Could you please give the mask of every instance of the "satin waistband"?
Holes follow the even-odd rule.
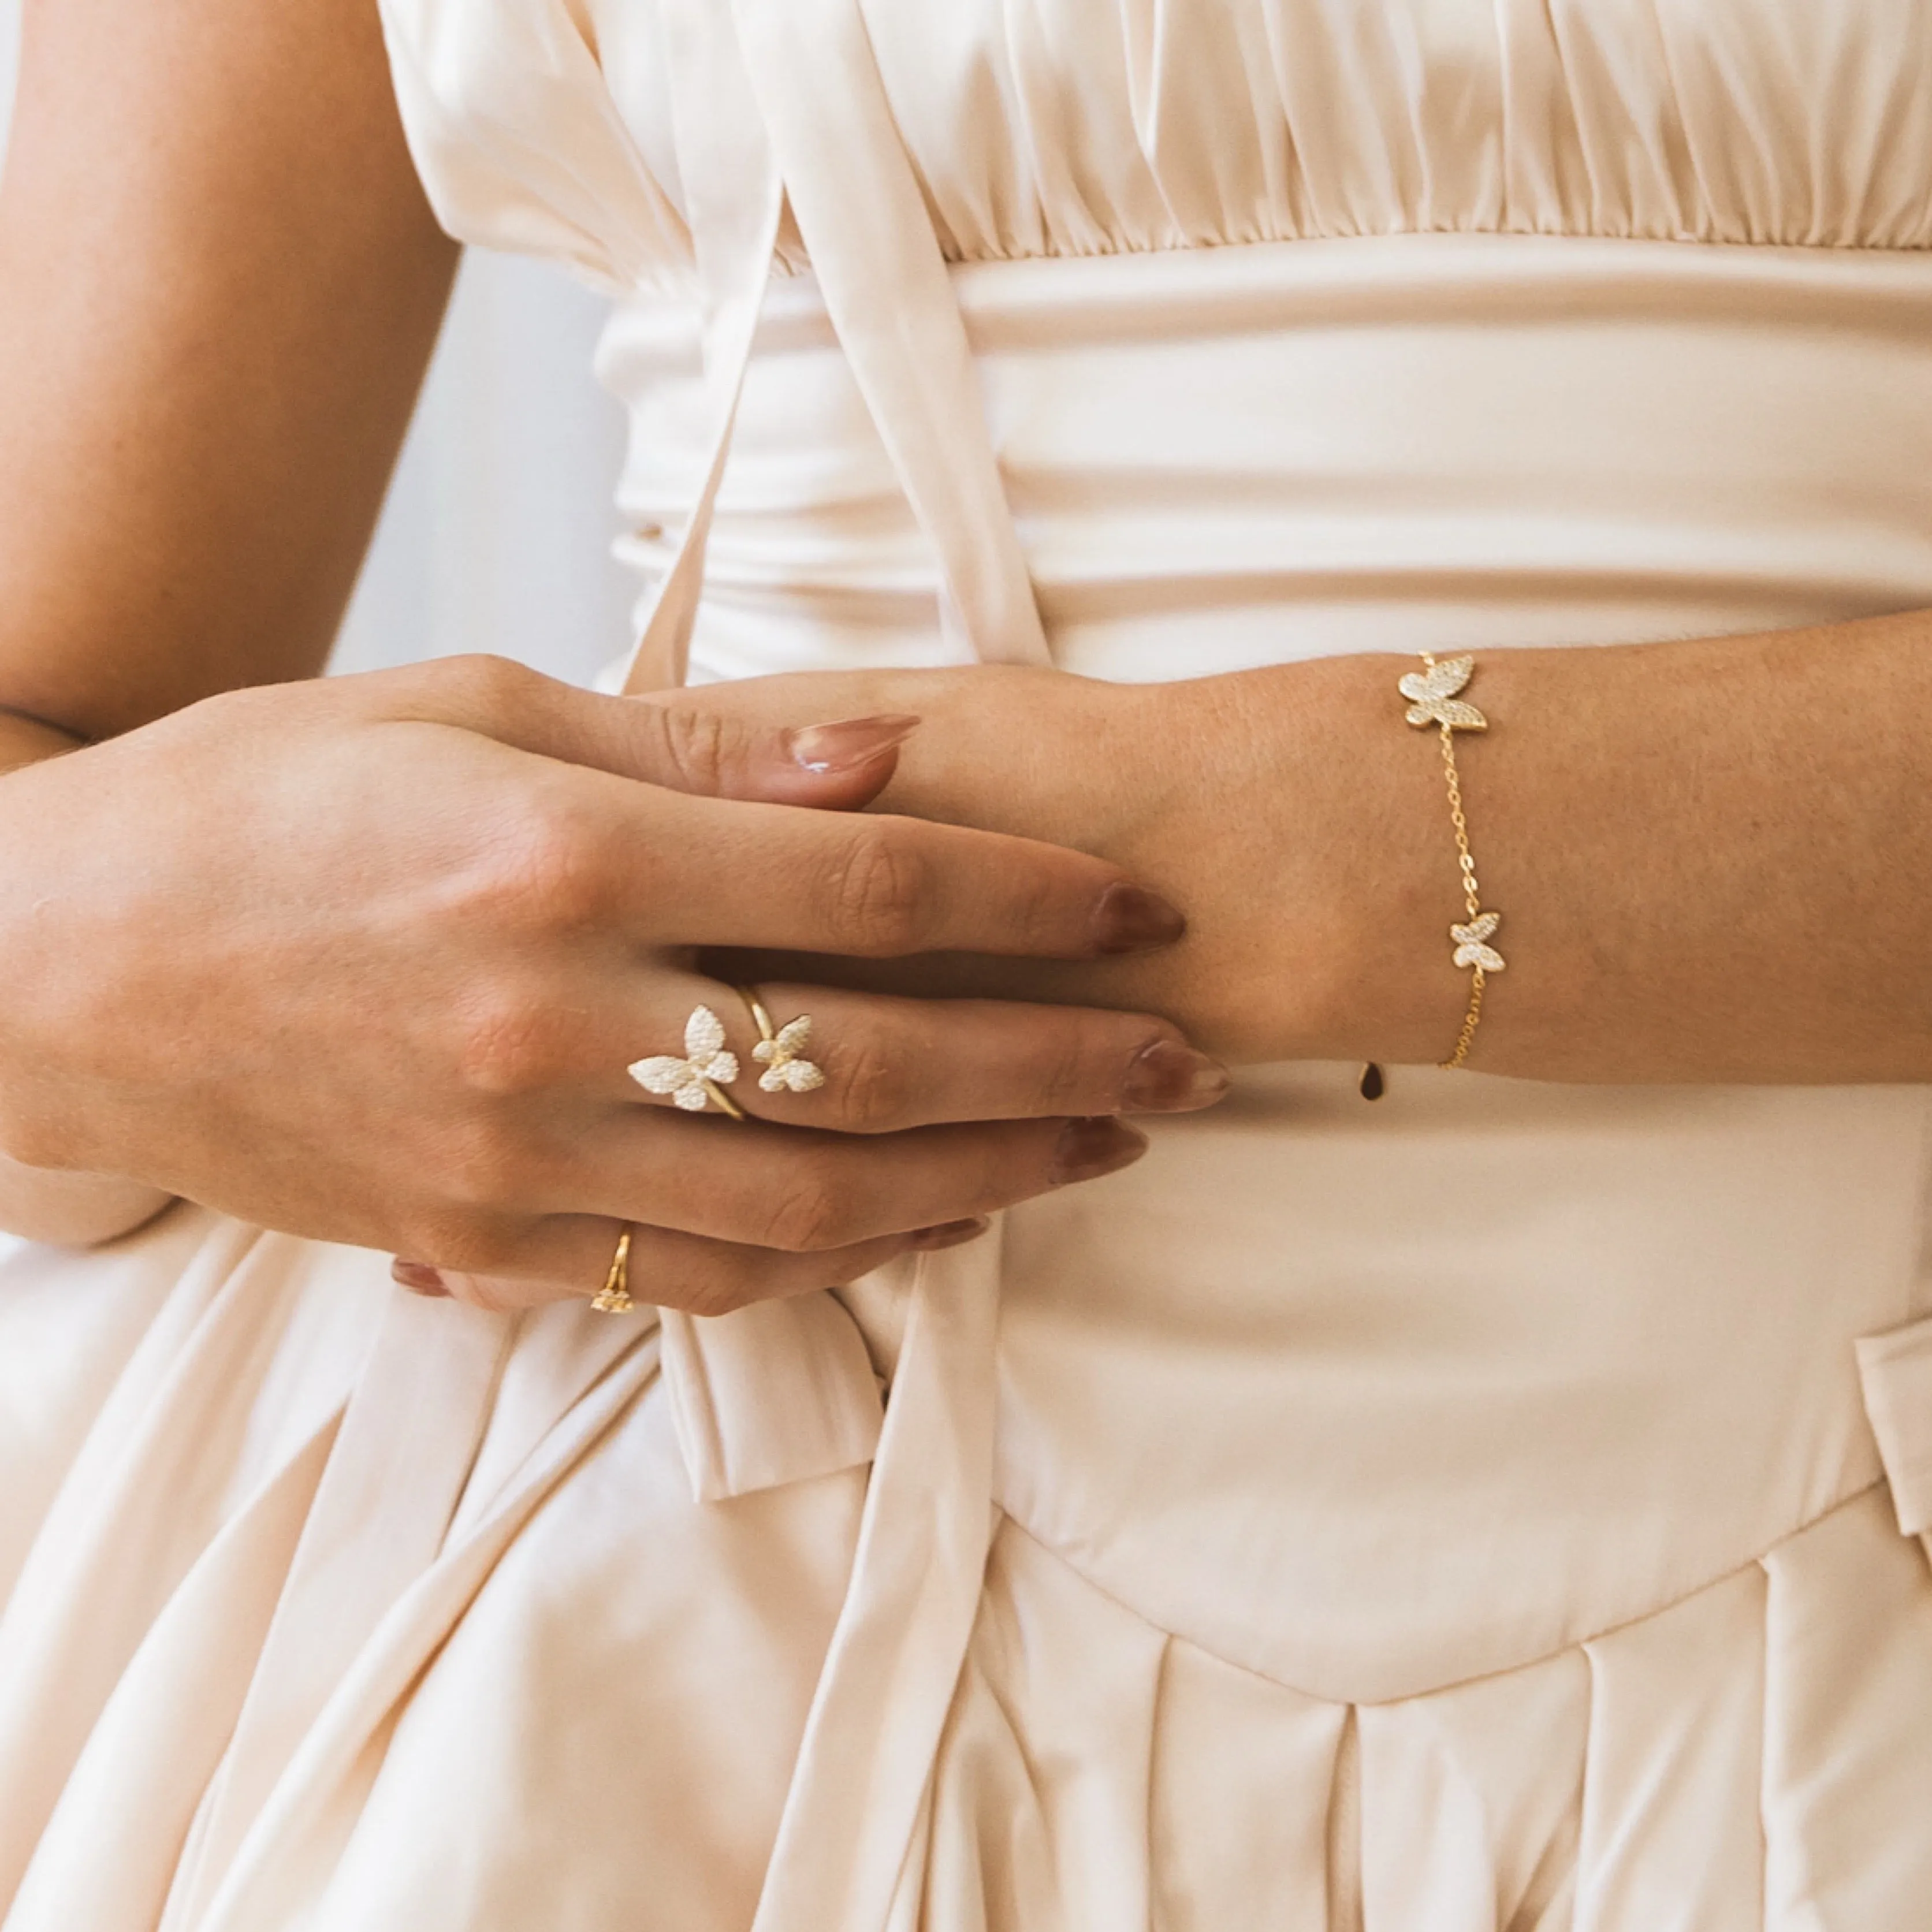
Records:
[[[950,271],[988,425],[1055,662],[1090,675],[1149,680],[1353,650],[1635,640],[1824,621],[1932,601],[1932,256],[1451,234],[1252,245],[1164,254],[970,264]],[[767,290],[712,529],[694,675],[962,659],[936,617],[937,566],[812,278],[780,278]],[[602,376],[633,413],[620,552],[655,582],[697,491],[710,446],[696,317],[674,307],[633,305],[615,315],[599,358]]]

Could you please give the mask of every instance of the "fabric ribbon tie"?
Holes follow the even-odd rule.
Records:
[[[1876,1437],[1900,1530],[1905,1535],[1932,1536],[1932,1316],[1926,1316],[1894,1330],[1858,1340],[1856,1347],[1868,1418]]]

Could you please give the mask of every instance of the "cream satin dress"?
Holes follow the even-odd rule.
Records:
[[[1251,1069],[1223,1108],[1160,1128],[1142,1166],[1011,1214],[998,1238],[830,1294],[722,1319],[606,1320],[574,1305],[506,1321],[392,1291],[382,1257],[258,1232],[188,1206],[82,1252],[154,1204],[13,1174],[15,1225],[70,1244],[22,1247],[0,1275],[0,1905],[5,1932],[1926,1932],[1932,1915],[1932,1340],[1927,1089],[1582,1089],[1406,1069],[1367,1106],[1345,1067]],[[562,259],[618,298],[602,364],[638,426],[621,499],[647,590],[633,686],[786,668],[1012,659],[1148,680],[1336,652],[1671,639],[1932,604],[1932,8],[1907,0],[385,0],[400,100],[423,177],[455,233]]]

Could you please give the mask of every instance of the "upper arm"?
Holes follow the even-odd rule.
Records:
[[[318,670],[353,581],[446,302],[456,249],[436,226],[406,154],[391,92],[374,0],[28,0],[13,142],[0,188],[0,702],[94,736],[133,725],[215,690]]]

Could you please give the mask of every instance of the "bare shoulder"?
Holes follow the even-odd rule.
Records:
[[[27,0],[14,142],[0,193],[0,701],[92,734],[123,728],[220,688],[314,670],[351,583],[442,312],[455,253],[430,216],[402,137],[373,0]]]

